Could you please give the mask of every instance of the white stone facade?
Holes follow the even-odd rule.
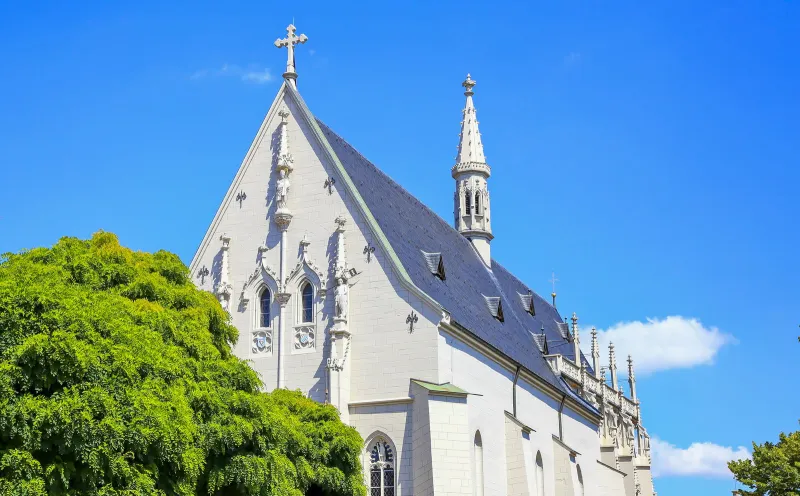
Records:
[[[639,404],[601,382],[599,378],[561,355],[548,356],[550,366],[598,408],[594,409],[558,391],[466,331],[452,324],[440,305],[411,284],[402,266],[320,132],[293,83],[297,77],[293,63],[190,266],[196,285],[217,294],[241,335],[233,352],[246,359],[259,374],[267,391],[280,387],[298,389],[317,401],[332,403],[365,440],[363,460],[370,495],[523,495],[652,496],[653,491],[644,437],[628,444],[601,414],[639,422]],[[475,121],[472,127],[479,144],[465,143],[452,173],[457,182],[456,228],[485,241],[485,254],[475,247],[486,258],[491,235],[487,181],[489,176]],[[476,211],[466,212],[459,194],[462,182],[474,181],[486,193],[481,222],[472,223]],[[471,108],[471,85],[467,85],[468,104]]]

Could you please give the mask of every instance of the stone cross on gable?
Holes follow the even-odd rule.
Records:
[[[296,28],[292,23],[286,28],[287,32],[287,37],[282,39],[277,39],[274,44],[279,48],[287,47],[288,51],[287,56],[287,67],[283,77],[291,81],[295,81],[297,77],[297,74],[295,70],[294,46],[298,44],[303,44],[309,39],[305,34],[295,35]]]

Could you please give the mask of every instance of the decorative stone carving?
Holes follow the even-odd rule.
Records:
[[[339,321],[346,321],[348,316],[348,296],[349,288],[345,279],[338,277],[335,289],[335,319]]]
[[[281,118],[281,135],[278,153],[276,172],[278,176],[276,183],[276,203],[277,209],[274,219],[280,230],[285,231],[291,222],[292,216],[288,206],[290,188],[291,184],[289,177],[293,169],[293,158],[289,150],[288,123],[289,111],[284,107],[277,113]]]
[[[345,331],[343,332],[331,332],[331,343],[332,357],[327,359],[326,364],[330,370],[338,372],[343,370],[349,355],[351,340],[350,334]],[[343,338],[345,341],[344,350],[341,357],[336,357],[336,341]],[[342,336],[342,338],[336,337],[340,335]]]
[[[279,292],[275,294],[275,299],[283,309],[288,303],[291,297],[291,293],[283,292]]]
[[[272,331],[269,329],[262,329],[257,331],[252,332],[252,343],[251,350],[253,355],[272,355]]]
[[[276,186],[276,195],[277,207],[279,211],[287,210],[288,195],[290,186],[290,181],[286,169],[279,169],[279,177]]]
[[[215,292],[219,300],[222,307],[225,311],[229,311],[230,303],[230,298],[233,293],[233,286],[229,279],[229,250],[231,238],[223,234],[219,237],[222,242],[221,255],[220,278]]]
[[[210,273],[209,269],[205,265],[200,269],[199,269],[197,273],[197,277],[201,279],[201,286],[202,284],[203,286],[205,277],[207,277]]]
[[[413,333],[414,329],[414,325],[419,321],[419,318],[417,314],[412,310],[412,312],[408,315],[406,320],[406,324],[409,324],[409,333]]]
[[[240,295],[240,302],[245,310],[249,302],[248,294],[247,292],[254,282],[261,279],[263,273],[267,274],[275,281],[279,290],[282,290],[277,273],[271,266],[267,264],[263,257],[261,257],[256,267],[243,285]],[[259,248],[259,252],[266,251],[263,246]]]
[[[305,325],[303,326],[299,326],[295,328],[294,345],[294,350],[313,350],[315,347],[315,327],[312,325]]]

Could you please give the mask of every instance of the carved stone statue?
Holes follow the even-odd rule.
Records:
[[[606,417],[607,421],[608,431],[608,436],[614,441],[615,445],[618,445],[618,439],[617,435],[618,431],[618,424],[616,415],[613,410],[609,409],[609,411]]]
[[[276,191],[277,205],[278,209],[286,209],[288,201],[288,194],[290,186],[290,182],[285,169],[281,168],[279,171],[279,177],[277,181],[276,187]]]
[[[349,288],[347,283],[344,278],[338,277],[335,289],[335,314],[337,319],[343,320],[347,319],[348,310],[348,294]]]

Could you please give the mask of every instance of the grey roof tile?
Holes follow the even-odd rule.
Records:
[[[557,328],[562,319],[555,308],[523,284],[496,261],[492,261],[492,269],[488,269],[470,243],[449,224],[396,183],[323,123],[317,119],[319,126],[414,283],[450,313],[452,320],[482,340],[522,365],[545,381],[573,397],[594,412],[593,407],[573,392],[549,367],[532,335],[544,327],[551,353],[559,353],[572,358],[574,349]],[[425,254],[439,253],[447,262],[447,278],[443,281],[433,275],[429,259]],[[493,316],[483,294],[503,301],[504,323]],[[537,315],[531,315],[519,303],[519,294],[527,295],[530,290]]]

